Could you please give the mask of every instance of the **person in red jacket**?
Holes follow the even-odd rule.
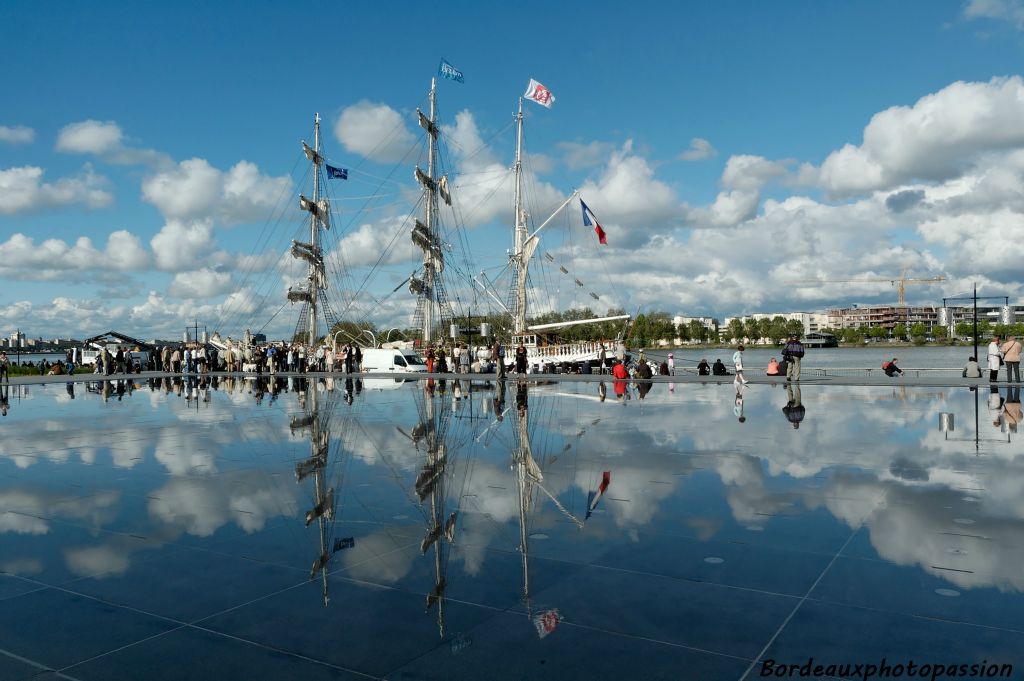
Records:
[[[629,375],[624,364],[618,361],[613,368],[613,374],[614,378],[619,379],[628,379]]]

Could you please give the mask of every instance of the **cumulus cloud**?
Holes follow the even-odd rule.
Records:
[[[170,164],[170,157],[155,150],[135,147],[124,144],[125,135],[119,125],[113,121],[102,122],[91,119],[70,124],[60,130],[55,148],[59,152],[95,155],[110,163],[125,165],[134,165],[138,164],[158,166],[164,166]]]
[[[79,237],[73,245],[58,239],[47,239],[37,243],[31,238],[19,232],[0,244],[0,277],[22,280],[50,281],[66,279],[75,273],[90,273],[89,277],[108,271],[127,272],[140,271],[149,265],[149,257],[136,235],[120,230],[109,234],[105,248],[101,251],[96,248],[88,237]]]
[[[964,16],[968,19],[991,19],[1008,22],[1018,29],[1024,30],[1024,2],[1020,0],[969,0],[964,8]]]
[[[168,291],[173,296],[186,299],[209,299],[231,291],[232,287],[232,277],[230,272],[219,272],[209,268],[204,268],[193,271],[177,273],[170,284]]]
[[[696,137],[691,140],[689,148],[680,153],[678,157],[680,160],[691,161],[702,160],[714,157],[718,152],[707,139]]]
[[[106,190],[107,179],[94,173],[88,165],[77,176],[62,178],[52,183],[43,182],[44,169],[36,166],[23,166],[0,170],[0,214],[10,214],[33,211],[51,207],[81,204],[91,209],[103,208],[113,203],[113,195]]]
[[[915,180],[939,181],[958,176],[978,160],[979,154],[996,149],[1008,149],[1024,146],[1024,80],[1015,76],[1007,78],[994,78],[988,82],[956,82],[935,93],[924,96],[912,106],[895,106],[874,115],[865,130],[861,146],[847,144],[827,157],[818,170],[817,183],[836,196],[849,196],[892,187]]]
[[[203,263],[203,257],[212,251],[213,235],[212,220],[193,220],[187,221],[174,219],[168,221],[150,242],[157,267],[162,270],[175,272],[193,270]]]
[[[142,187],[143,198],[154,205],[170,220],[192,220],[214,217],[228,224],[260,219],[268,216],[284,196],[291,192],[292,183],[289,177],[272,177],[261,174],[257,166],[247,161],[240,161],[225,173],[212,166],[205,159],[193,158],[180,162],[176,167],[145,178]]]
[[[6,126],[0,125],[0,142],[15,144],[24,144],[31,143],[35,138],[35,131],[31,128],[24,126]]]
[[[350,151],[371,160],[386,163],[394,163],[403,159],[415,143],[416,139],[406,126],[405,119],[399,112],[386,105],[363,100],[342,110],[335,122],[334,129],[336,138]]]

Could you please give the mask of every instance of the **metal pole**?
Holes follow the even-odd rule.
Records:
[[[975,282],[974,286],[973,301],[973,326],[974,348],[974,355],[977,362],[979,357],[978,350],[978,338],[977,315],[977,286]]]
[[[514,310],[515,314],[513,328],[514,334],[522,334],[525,330],[526,296],[527,260],[525,256],[525,248],[527,236],[525,224],[522,220],[522,193],[521,160],[523,119],[522,106],[522,98],[520,98],[518,112],[516,116],[517,128],[515,166],[514,164],[515,186],[514,216],[515,232],[514,255],[516,267],[516,301]]]
[[[438,263],[432,247],[440,242],[435,235],[435,213],[437,212],[435,186],[425,185],[426,198],[425,205],[425,224],[431,248],[426,251],[424,263],[424,275],[425,297],[422,336],[424,344],[428,345],[433,339],[434,313],[434,304],[436,300],[436,281],[438,277]],[[434,184],[436,144],[434,133],[435,127],[427,131],[428,143],[428,167],[427,172],[430,182]],[[430,126],[436,126],[436,78],[432,78],[429,96],[430,108]]]

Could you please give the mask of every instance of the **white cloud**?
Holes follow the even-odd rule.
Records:
[[[103,280],[102,276],[96,278],[95,274],[109,271],[124,272],[140,271],[149,264],[149,257],[136,236],[126,231],[120,230],[109,235],[103,251],[98,250],[88,237],[79,237],[73,245],[58,239],[46,239],[37,244],[32,238],[20,233],[13,234],[7,241],[0,243],[0,277],[24,280],[58,280],[70,278],[73,273],[90,273],[88,278]]]
[[[91,209],[101,208],[113,203],[113,196],[105,189],[108,181],[104,177],[94,174],[89,166],[84,167],[82,172],[77,176],[62,178],[53,183],[42,182],[44,170],[36,166],[23,166],[0,170],[0,214],[9,214],[32,211],[50,207],[78,204],[82,204]]]
[[[386,104],[377,104],[363,100],[342,110],[335,123],[334,130],[336,138],[350,151],[371,160],[386,163],[394,163],[403,159],[417,140],[406,126],[403,115]]]
[[[24,144],[31,143],[35,138],[35,131],[31,128],[24,126],[6,126],[0,125],[0,142],[15,144]]]
[[[168,292],[173,296],[186,299],[209,299],[221,295],[230,291],[232,287],[232,278],[230,272],[220,272],[207,268],[197,270],[177,273],[169,286]]]
[[[865,130],[863,143],[859,146],[849,144],[829,155],[818,170],[817,181],[821,186],[837,196],[848,196],[880,189],[888,189],[913,180],[943,180],[958,176],[976,162],[980,154],[990,150],[1015,148],[1024,145],[1024,80],[1015,76],[1008,78],[994,78],[987,83],[957,82],[920,99],[912,106],[893,107],[874,115]]]
[[[968,0],[964,10],[964,16],[968,19],[974,19],[985,18],[1009,22],[1019,29],[1024,29],[1024,1],[1020,0]]]
[[[678,155],[679,160],[691,161],[702,160],[714,157],[718,152],[707,139],[696,137],[691,140],[689,148]]]
[[[153,237],[150,243],[157,267],[162,270],[174,272],[195,270],[202,264],[204,256],[213,252],[213,229],[211,220],[197,220],[187,221],[172,219],[167,222],[157,235]]]
[[[615,145],[607,142],[592,141],[588,143],[568,142],[557,143],[557,148],[563,152],[565,164],[572,170],[596,166],[602,163],[615,149]]]
[[[168,156],[156,150],[132,147],[125,144],[123,131],[115,121],[101,122],[92,119],[69,124],[60,130],[55,148],[59,152],[97,155],[107,162],[124,165],[134,165],[139,164],[157,166],[167,166],[172,162]]]
[[[215,217],[228,224],[260,219],[269,216],[282,198],[291,192],[292,184],[289,177],[274,178],[260,174],[257,165],[242,160],[225,173],[211,166],[205,159],[193,158],[180,162],[176,167],[146,178],[142,185],[143,198],[154,205],[170,220],[183,220]]]

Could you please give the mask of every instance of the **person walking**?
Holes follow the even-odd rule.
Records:
[[[987,351],[987,364],[989,371],[989,380],[993,382],[998,380],[998,375],[999,369],[1003,361],[1003,354],[1000,345],[1000,336],[994,335],[992,340],[989,345]]]
[[[9,371],[10,361],[5,351],[0,351],[0,379],[2,379],[9,383]]]
[[[459,356],[459,373],[465,374],[470,372],[471,358],[471,352],[463,343],[462,346],[461,353]]]
[[[674,377],[675,373],[675,362],[673,353],[669,353],[667,358],[667,362],[668,374]]]
[[[1000,348],[1003,354],[1003,359],[1006,367],[1007,375],[1007,382],[1020,383],[1020,375],[1019,370],[1022,347],[1020,342],[1014,336],[1008,336],[1006,341]]]
[[[743,345],[740,344],[733,356],[732,360],[734,365],[736,376],[734,380],[735,383],[745,385],[748,383],[743,374],[743,353],[745,349]]]
[[[504,346],[501,341],[496,339],[493,348],[493,354],[496,365],[496,375],[498,379],[502,379],[506,376],[505,355],[505,351]]]
[[[795,334],[792,334],[783,349],[783,357],[787,364],[786,374],[788,382],[800,380],[800,367],[802,358],[805,353],[804,345],[799,341],[799,337]]]

